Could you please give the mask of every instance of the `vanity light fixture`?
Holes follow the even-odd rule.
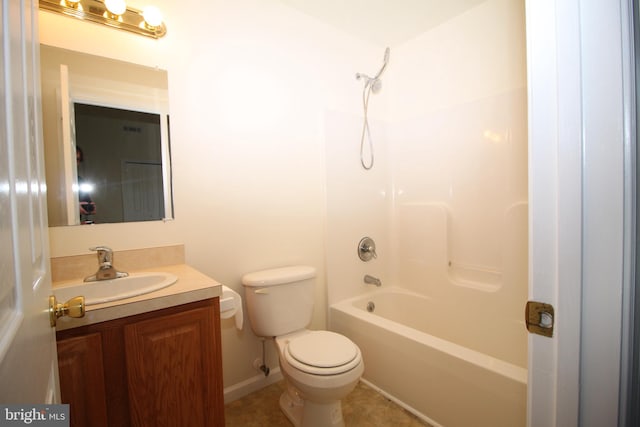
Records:
[[[150,5],[142,11],[127,5],[124,0],[39,0],[40,9],[83,20],[101,24],[153,38],[158,39],[166,34],[166,28],[159,9]]]
[[[80,6],[81,8],[80,1],[80,0],[63,0],[62,3],[63,3],[68,7],[72,7],[70,8],[78,9]]]

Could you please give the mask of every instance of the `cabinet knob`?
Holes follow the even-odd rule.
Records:
[[[65,316],[76,318],[84,317],[85,313],[85,301],[84,296],[77,296],[70,299],[64,303],[58,303],[55,296],[51,295],[49,298],[49,318],[51,327],[55,327],[58,318]]]

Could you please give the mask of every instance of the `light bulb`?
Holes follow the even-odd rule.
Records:
[[[124,0],[105,0],[105,5],[108,11],[114,15],[119,16],[125,13],[126,9],[126,4]]]
[[[162,15],[160,11],[157,7],[153,6],[146,6],[143,11],[143,17],[146,24],[150,27],[156,27],[162,25]]]

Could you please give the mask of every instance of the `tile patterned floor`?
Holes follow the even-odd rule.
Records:
[[[360,382],[355,390],[343,400],[342,406],[345,423],[347,427],[371,426],[410,427],[424,427],[429,425],[424,422],[364,384]],[[226,427],[291,427],[292,425],[279,408],[279,398],[284,389],[284,383],[281,381],[226,405],[225,410]]]

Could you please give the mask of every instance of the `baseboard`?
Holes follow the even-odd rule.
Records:
[[[421,412],[393,396],[374,384],[367,380],[361,377],[360,381],[404,409],[430,425],[434,427],[444,427],[438,423],[431,419]]]
[[[283,378],[279,367],[271,368],[269,375],[259,374],[239,383],[224,388],[224,400],[225,404],[232,402],[253,392],[261,389],[279,381]]]

